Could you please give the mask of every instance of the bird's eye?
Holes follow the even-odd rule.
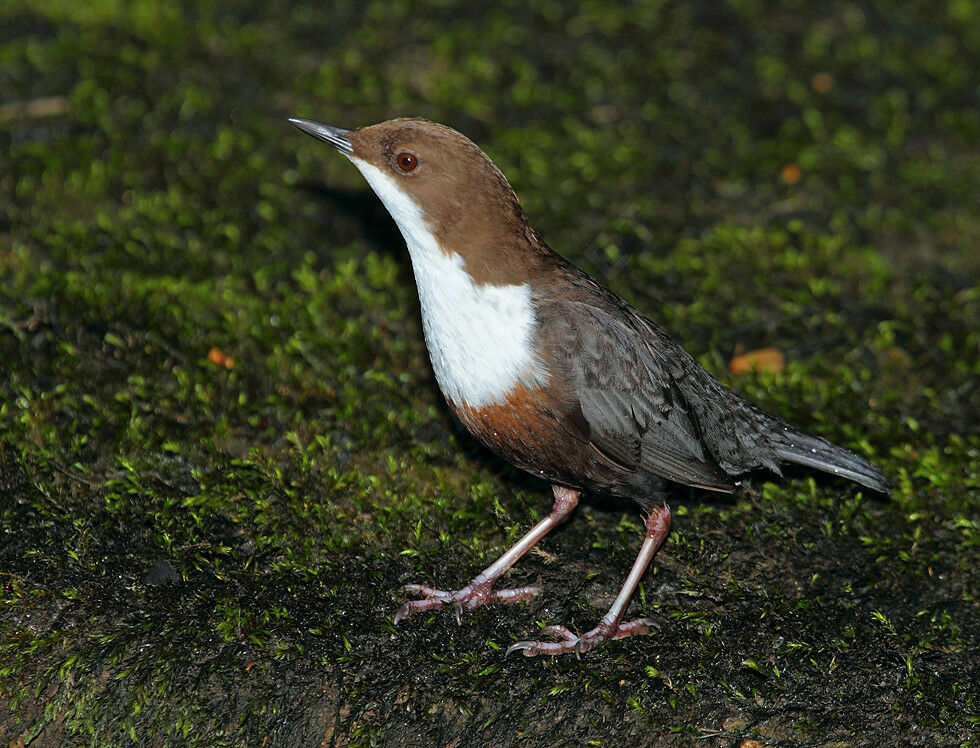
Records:
[[[414,154],[407,152],[401,152],[396,157],[396,162],[399,168],[404,172],[409,172],[415,169],[418,164],[418,159]]]

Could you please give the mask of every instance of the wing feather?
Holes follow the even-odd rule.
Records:
[[[615,466],[633,471],[650,473],[682,484],[722,491],[732,491],[731,479],[714,461],[703,445],[694,417],[673,381],[668,367],[634,329],[617,317],[591,305],[565,300],[549,302],[560,307],[575,303],[575,309],[551,309],[550,325],[559,326],[553,339],[564,343],[552,353],[577,400],[583,416],[589,427],[589,438],[595,450]]]

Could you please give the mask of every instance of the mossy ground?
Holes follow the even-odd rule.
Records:
[[[641,743],[871,745],[971,743],[979,725],[980,271],[980,6],[971,2],[648,2],[635,7],[515,0],[478,13],[470,3],[4,0],[0,23],[0,740],[24,744],[624,745]],[[452,423],[435,390],[423,345],[410,267],[394,227],[348,162],[284,123],[293,114],[351,127],[406,113],[457,126],[485,148],[510,178],[542,237],[674,332],[713,373],[769,410],[870,457],[896,482],[890,501],[799,472],[778,483],[756,475],[729,504],[679,491],[673,531],[631,608],[661,621],[660,631],[559,660],[504,657],[506,646],[551,621],[589,629],[625,575],[642,534],[635,507],[593,499],[510,575],[517,583],[541,580],[546,592],[531,605],[481,608],[457,625],[450,611],[391,625],[400,583],[461,584],[551,506],[548,489],[483,452]],[[725,371],[732,354],[768,345],[787,355],[785,372],[736,378]]]

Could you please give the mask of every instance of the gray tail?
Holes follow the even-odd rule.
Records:
[[[848,479],[887,496],[890,492],[890,485],[884,475],[868,461],[850,451],[836,446],[824,439],[801,432],[786,424],[782,423],[774,427],[776,453],[781,460],[815,469]]]

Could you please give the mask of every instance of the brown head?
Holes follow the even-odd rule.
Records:
[[[528,272],[527,265],[551,253],[540,242],[528,224],[514,191],[498,168],[472,141],[451,128],[420,118],[401,118],[353,130],[345,130],[302,119],[289,120],[299,129],[336,147],[355,164],[384,203],[400,228],[411,250],[423,231],[434,238],[443,252],[460,254],[468,270],[476,282],[496,285],[513,282]]]

